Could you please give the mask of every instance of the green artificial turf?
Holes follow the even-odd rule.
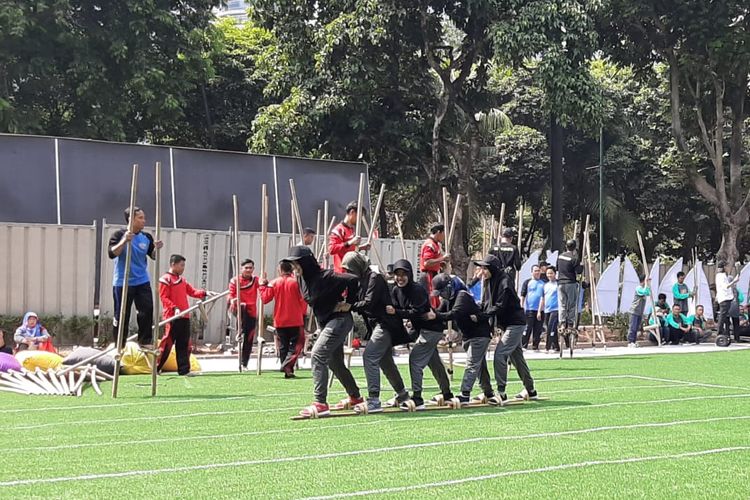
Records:
[[[81,399],[0,393],[0,413],[5,425],[4,451],[0,455],[0,498],[299,498],[367,492],[378,498],[750,498],[750,351],[727,352],[532,361],[530,365],[540,394],[551,399],[502,409],[484,408],[301,421],[288,419],[311,401],[310,371],[300,371],[296,380],[284,380],[282,374],[208,374],[197,378],[160,377],[159,397],[150,398],[149,376],[121,377],[120,398],[109,398],[110,383],[101,384],[106,396],[98,396],[89,388]],[[331,403],[344,396],[338,383],[334,384]],[[514,371],[508,392],[522,389]],[[362,388],[365,384],[362,369],[353,370]],[[458,369],[453,384],[457,390],[462,372]],[[425,379],[434,386],[428,371]]]

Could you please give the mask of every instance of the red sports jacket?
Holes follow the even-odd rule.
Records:
[[[266,304],[274,299],[274,326],[277,328],[304,326],[304,316],[307,309],[307,304],[301,293],[296,279],[292,276],[282,276],[273,280],[266,285],[260,284],[259,289],[263,303]]]
[[[329,236],[329,254],[333,257],[334,271],[341,274],[343,271],[341,265],[343,257],[349,252],[358,250],[356,245],[347,245],[346,242],[352,239],[355,234],[355,228],[343,222],[337,225],[331,232]]]
[[[190,297],[202,299],[206,297],[206,291],[196,289],[192,286],[181,276],[168,272],[159,278],[159,293],[162,304],[163,312],[163,318],[166,319],[173,317],[176,313],[176,309],[183,311],[189,308],[188,296]]]
[[[248,313],[251,317],[257,317],[257,302],[258,280],[254,275],[249,279],[241,277],[240,286],[240,302],[245,305]],[[234,313],[236,313],[236,304],[231,303],[237,296],[236,277],[233,277],[229,283],[229,292],[228,301],[230,305],[230,310]]]

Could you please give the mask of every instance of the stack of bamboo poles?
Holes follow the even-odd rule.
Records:
[[[105,380],[113,380],[113,376],[99,369],[95,365],[88,364],[69,371],[48,369],[44,371],[37,367],[34,372],[24,369],[20,372],[12,370],[6,373],[0,373],[0,391],[29,395],[81,396],[86,385],[90,384],[98,395],[103,395],[98,383]]]

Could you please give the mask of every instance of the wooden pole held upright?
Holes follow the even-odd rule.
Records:
[[[374,232],[376,228],[379,221],[380,211],[384,197],[385,189],[385,184],[381,184],[381,186],[378,198],[374,212],[371,214],[370,219],[372,221],[372,225],[369,230],[367,239],[366,244],[371,244]]]
[[[498,224],[498,232],[496,240],[496,245],[499,245],[502,235],[503,226],[506,207],[506,204],[503,202],[501,206],[500,216]]]
[[[238,352],[238,369],[241,374],[243,369],[242,354],[244,340],[244,336],[242,328],[243,323],[241,301],[241,274],[242,276],[239,237],[239,214],[238,199],[237,195],[233,195],[233,236],[234,256],[236,300],[237,307],[236,308],[236,325]]]
[[[361,172],[360,176],[358,196],[357,203],[357,215],[355,229],[355,237],[359,237],[361,234],[361,222],[363,211],[364,196],[365,182],[365,174]]]
[[[152,369],[151,392],[152,397],[155,397],[157,393],[157,374],[158,364],[160,356],[159,352],[160,334],[159,320],[161,313],[161,303],[159,291],[160,267],[160,250],[155,248],[154,271],[154,279],[155,285],[153,291],[154,299],[154,332],[153,336],[154,344],[154,352]],[[161,241],[161,213],[162,209],[161,202],[161,162],[156,162],[155,169],[155,233],[154,237],[156,242]]]
[[[651,312],[655,327],[654,331],[658,341],[659,347],[662,344],[660,322],[656,312],[653,288],[650,283],[646,283],[650,291],[649,296],[651,308]],[[645,278],[647,281],[650,275],[648,265],[646,258],[645,247],[644,247],[640,231],[637,231],[637,235],[644,271]]]
[[[401,247],[402,251],[402,258],[407,260],[407,252],[404,239],[402,227],[399,215],[395,213],[395,221],[397,228],[398,233]]]
[[[115,365],[114,378],[112,388],[112,397],[116,399],[118,391],[119,376],[125,333],[128,327],[125,322],[128,304],[128,286],[131,264],[131,254],[132,242],[128,241],[122,252],[126,252],[121,297],[122,297],[117,326],[117,354],[115,357]],[[132,171],[128,224],[128,232],[132,232],[134,219],[133,212],[136,201],[137,191],[138,165],[134,163]]]
[[[261,236],[260,276],[266,270],[267,262],[267,248],[268,226],[268,204],[267,185],[263,183],[261,198],[262,203],[261,212],[262,217]],[[257,307],[258,315],[256,336],[257,334],[257,363],[256,374],[261,376],[262,370],[262,356],[263,334],[265,330],[265,321],[263,309],[263,302],[260,293],[258,293],[257,300]],[[320,211],[318,211],[318,220],[320,216]]]

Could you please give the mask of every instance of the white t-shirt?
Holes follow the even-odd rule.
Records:
[[[732,289],[729,285],[733,279],[724,272],[716,273],[715,281],[716,279],[716,299],[719,303],[733,300],[734,296]]]

